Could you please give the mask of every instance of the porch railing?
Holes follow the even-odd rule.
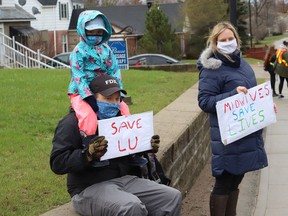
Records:
[[[0,66],[6,68],[52,68],[50,69],[59,68],[70,68],[70,66],[58,61],[40,53],[39,49],[35,51],[27,47],[16,41],[15,40],[15,36],[11,38],[4,34],[0,32]],[[56,65],[56,67],[50,66],[52,65]]]

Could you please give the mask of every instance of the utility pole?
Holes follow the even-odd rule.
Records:
[[[229,5],[230,17],[230,21],[234,26],[237,30],[237,0],[229,0]]]
[[[250,41],[250,48],[252,48],[252,40],[253,38],[252,33],[252,29],[251,14],[251,5],[250,0],[249,1],[249,32],[250,30],[249,34],[250,33],[249,37]]]

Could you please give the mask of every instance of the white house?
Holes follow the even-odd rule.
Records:
[[[0,32],[4,33],[9,36],[15,36],[16,40],[25,45],[33,49],[39,49],[49,56],[53,56],[59,53],[66,52],[68,51],[68,39],[67,35],[72,11],[74,9],[83,8],[83,4],[81,0],[0,0]]]
[[[31,22],[31,26],[36,29],[40,31],[48,30],[49,40],[49,55],[52,56],[56,54],[68,51],[68,39],[67,34],[70,21],[71,14],[73,9],[83,8],[83,4],[81,0],[20,0],[14,0],[15,4],[21,7],[26,11],[34,16],[36,19]]]

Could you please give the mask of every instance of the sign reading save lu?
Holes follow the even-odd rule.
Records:
[[[100,136],[104,136],[108,142],[108,147],[107,151],[104,156],[101,157],[101,161],[104,160],[114,158],[145,151],[152,149],[150,141],[152,136],[154,135],[153,116],[153,111],[137,114],[117,117],[98,121],[98,128]]]

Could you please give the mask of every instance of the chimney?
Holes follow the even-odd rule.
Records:
[[[147,4],[148,10],[152,7],[153,3],[153,0],[147,0]]]

